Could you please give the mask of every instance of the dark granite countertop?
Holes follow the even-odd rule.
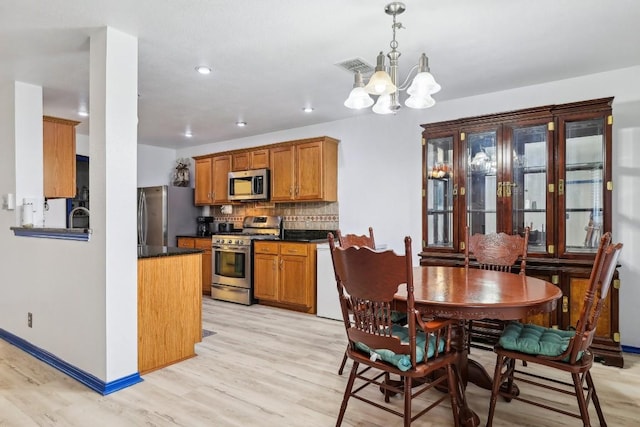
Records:
[[[328,241],[327,236],[330,231],[335,235],[335,231],[331,230],[286,230],[285,228],[284,232],[283,241],[309,242],[310,243],[322,243]]]
[[[205,236],[198,235],[194,233],[195,234],[180,234],[175,236],[178,238],[182,237],[185,238],[194,238],[211,239],[213,235]]]
[[[198,253],[202,253],[204,251],[201,249],[189,248],[184,248],[161,246],[150,246],[138,245],[138,259],[158,257],[192,254]]]

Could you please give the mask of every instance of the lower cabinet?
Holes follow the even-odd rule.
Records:
[[[254,245],[254,296],[262,303],[280,306],[303,312],[316,313],[316,245],[310,243],[288,242],[278,242],[256,241]]]
[[[195,344],[201,341],[202,325],[202,296],[200,292],[200,271],[201,253],[155,257],[138,259],[138,318],[138,370],[141,375],[195,356]]]
[[[194,238],[190,237],[179,237],[177,245],[178,247],[187,248],[197,248],[203,250],[202,257],[202,295],[211,295],[212,273],[212,241],[210,237],[198,237]]]

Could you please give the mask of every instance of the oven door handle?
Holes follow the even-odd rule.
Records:
[[[218,246],[212,246],[212,249],[216,251],[223,252],[236,252],[249,253],[251,248],[247,247],[238,247]]]

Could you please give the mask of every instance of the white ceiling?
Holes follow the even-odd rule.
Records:
[[[373,113],[350,110],[342,105],[353,83],[352,75],[334,64],[357,57],[374,66],[378,51],[389,52],[392,18],[384,13],[385,0],[0,0],[0,81],[16,80],[43,86],[45,114],[83,121],[79,132],[88,133],[87,120],[75,115],[80,105],[89,101],[89,36],[97,29],[107,25],[139,38],[139,143],[170,148],[198,145]],[[640,64],[640,0],[405,0],[407,11],[398,18],[405,28],[398,31],[401,81],[423,51],[429,56],[431,71],[444,89],[433,97],[440,101],[583,75]],[[199,64],[211,65],[213,73],[204,77],[193,70]],[[234,126],[239,119],[249,123],[244,129]],[[193,131],[193,139],[182,136],[188,127]],[[303,113],[304,106],[313,106],[314,113]]]

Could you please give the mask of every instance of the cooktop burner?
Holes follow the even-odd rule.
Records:
[[[279,240],[282,234],[282,218],[279,216],[249,216],[244,218],[242,230],[235,230],[231,232],[219,232],[214,234],[213,239],[214,243],[243,244],[252,240]]]

